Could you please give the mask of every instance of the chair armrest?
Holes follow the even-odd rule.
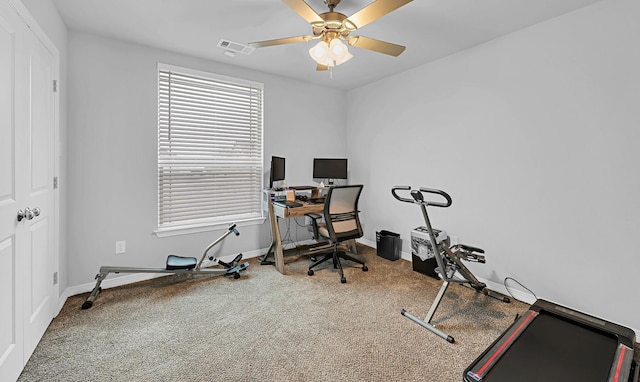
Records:
[[[314,220],[321,219],[323,216],[319,214],[313,213],[308,213],[304,215],[307,216]]]
[[[319,240],[318,225],[318,220],[322,218],[324,216],[314,213],[308,213],[304,215],[310,218],[311,218],[313,231],[313,236],[315,240]]]

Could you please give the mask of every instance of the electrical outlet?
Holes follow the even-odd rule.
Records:
[[[125,254],[126,252],[126,241],[117,241],[115,245],[115,254]]]

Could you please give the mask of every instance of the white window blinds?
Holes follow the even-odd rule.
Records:
[[[246,220],[261,217],[263,98],[263,84],[161,64],[159,64],[158,129],[158,188],[159,228],[207,223],[217,223]]]

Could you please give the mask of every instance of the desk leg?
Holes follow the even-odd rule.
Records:
[[[272,236],[273,240],[272,245],[274,256],[276,270],[282,274],[284,274],[284,257],[280,231],[277,217],[274,212],[272,202],[269,201],[268,205],[269,209],[269,214],[271,226]]]
[[[270,255],[273,253],[274,253],[274,243],[273,240],[268,250],[260,260],[260,264],[263,265],[273,265],[276,263],[273,261],[269,260]]]

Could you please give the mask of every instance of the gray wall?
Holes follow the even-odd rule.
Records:
[[[640,179],[638,175],[640,127],[640,23],[640,1],[606,0],[538,25],[355,90],[348,92],[347,139],[353,181],[366,184],[362,207],[368,240],[375,241],[375,230],[386,229],[398,232],[404,237],[404,251],[409,251],[409,230],[424,223],[418,207],[396,201],[389,192],[394,184],[439,188],[449,192],[455,201],[450,209],[432,209],[432,224],[458,237],[460,242],[481,247],[487,251],[487,265],[470,264],[475,274],[499,288],[507,276],[513,277],[540,296],[640,330],[640,310],[637,303],[638,255],[633,239],[640,231]],[[512,282],[509,286],[523,291]]]
[[[69,132],[68,136],[69,208],[69,286],[91,283],[101,265],[163,267],[168,253],[199,257],[206,246],[225,231],[158,238],[153,234],[157,221],[157,63],[162,62],[265,83],[264,138],[265,167],[267,172],[271,155],[287,157],[287,179],[290,184],[307,184],[311,182],[312,157],[323,155],[345,155],[345,113],[346,93],[340,91],[168,52],[72,31],[69,35]],[[268,221],[261,225],[241,227],[241,237],[230,236],[214,254],[220,256],[266,248],[271,240]],[[117,240],[126,240],[127,254],[114,255]],[[317,113],[331,110],[317,119]]]

